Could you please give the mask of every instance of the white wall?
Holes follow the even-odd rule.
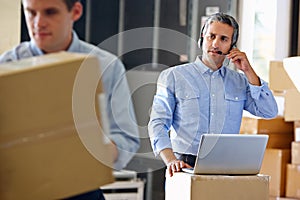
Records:
[[[21,13],[21,1],[19,0],[1,0],[0,13],[0,28],[1,26],[0,33],[0,54],[16,45],[20,42],[20,35]]]

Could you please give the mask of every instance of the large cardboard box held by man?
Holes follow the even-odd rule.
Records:
[[[89,96],[83,94],[81,100],[75,99],[81,96],[79,85],[85,85],[84,81],[78,83],[78,72],[84,71],[84,75],[90,78],[86,81],[94,81],[100,69],[97,58],[84,55],[61,52],[5,64],[0,66],[0,89],[1,93],[0,104],[0,200],[31,199],[60,199],[97,189],[102,185],[113,182],[111,166],[112,160],[109,144],[105,143],[103,134],[99,124],[101,120],[97,117],[102,115],[95,113],[95,104],[86,100],[90,98],[95,102],[96,90]],[[81,111],[75,110],[80,102],[86,102],[80,106]],[[96,82],[95,87],[100,94],[101,89]],[[92,89],[94,84],[89,84]]]
[[[269,177],[265,175],[245,175],[241,176],[211,175],[195,175],[182,172],[177,172],[172,177],[166,176],[166,200],[172,200],[176,199],[185,200],[211,200],[209,199],[218,200],[252,200],[256,199],[263,200],[269,200]]]

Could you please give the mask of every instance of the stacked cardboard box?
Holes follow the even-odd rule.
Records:
[[[283,117],[279,117],[269,120],[259,118],[252,116],[248,115],[243,117],[240,132],[242,134],[265,134],[269,135],[269,138],[266,151],[265,152],[264,159],[262,164],[260,173],[265,174],[270,176],[270,181],[269,188],[270,196],[274,196],[279,197],[285,195],[286,164],[290,162],[290,154],[291,142],[293,141],[294,137],[293,133],[294,127],[292,122],[286,122]]]
[[[83,110],[78,113],[73,113],[76,106],[73,102],[77,102],[75,88],[79,70],[85,71],[86,81],[90,81],[100,69],[98,59],[81,54],[62,53],[46,55],[0,65],[0,89],[1,93],[0,104],[0,200],[31,199],[60,199],[97,189],[102,185],[113,182],[112,171],[110,167],[113,162],[109,145],[105,143],[101,129],[97,129],[100,120],[93,111],[95,110],[95,103],[89,103],[79,107]],[[75,123],[74,118],[75,114],[79,114],[82,118]],[[81,102],[85,102],[89,97],[81,94]],[[95,93],[89,98],[95,100]],[[80,85],[85,85],[85,81],[80,81]],[[96,86],[101,94],[101,86]],[[90,88],[85,88],[84,92]]]
[[[281,160],[281,168],[280,173],[283,185],[285,186],[281,186],[281,193],[273,193],[270,186],[270,193],[274,196],[281,196],[291,198],[300,198],[300,164],[297,159],[299,156],[299,131],[300,109],[299,103],[300,99],[300,83],[299,79],[300,69],[300,57],[289,57],[291,58],[286,58],[281,61],[270,61],[270,72],[269,76],[270,80],[269,85],[274,94],[276,99],[283,99],[283,105],[278,104],[283,111],[279,113],[283,118],[285,122],[291,122],[294,124],[293,133],[293,139],[290,144],[291,144],[289,149],[278,149],[278,154],[281,150],[281,156],[277,155],[277,160]],[[269,164],[263,168],[271,173],[274,169],[274,165]],[[268,157],[269,152],[267,151],[265,156]],[[287,158],[291,156],[292,159]],[[290,154],[286,152],[291,152],[291,155]],[[271,183],[272,181],[272,175],[271,177]]]
[[[287,164],[287,170],[286,189],[286,196],[289,197],[296,198],[300,198],[300,142],[296,142],[296,141],[292,143],[292,151],[291,149],[292,157],[291,164]]]
[[[294,126],[293,122],[286,122],[283,117],[278,116],[278,117],[269,120],[255,117],[253,116],[244,116],[242,119],[241,127],[240,129],[240,133],[245,134],[265,134],[269,135],[269,139],[267,144],[267,148],[289,149],[291,148],[291,143],[294,139]]]
[[[288,188],[291,184],[290,178],[290,174],[294,174],[296,167],[291,167],[289,163],[291,162],[291,152],[293,155],[292,144],[295,141],[299,141],[299,133],[300,107],[298,103],[300,100],[299,86],[300,62],[300,57],[286,58],[282,61],[271,61],[270,64],[269,85],[271,90],[272,90],[278,104],[279,112],[277,117],[271,120],[267,120],[251,117],[243,117],[241,128],[241,133],[256,134],[269,134],[269,139],[263,163],[262,164],[261,173],[270,175],[270,196],[277,198],[278,197],[285,197],[289,190]],[[295,187],[295,185],[299,189],[299,183],[292,182]]]
[[[286,121],[295,121],[300,120],[300,107],[298,104],[300,100],[300,84],[299,79],[300,69],[299,64],[300,66],[300,57],[289,57],[291,58],[286,58],[282,61],[270,61],[270,68],[269,79],[270,77],[269,85],[271,90],[274,91],[275,96],[280,96],[284,98],[284,107],[283,116]]]

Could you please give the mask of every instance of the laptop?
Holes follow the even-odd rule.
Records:
[[[260,170],[269,136],[260,134],[256,135],[238,134],[204,134],[201,136],[199,148],[194,168],[183,168],[182,171],[197,174],[211,174],[234,175],[251,175],[258,174]]]

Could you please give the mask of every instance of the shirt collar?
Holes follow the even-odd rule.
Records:
[[[73,35],[71,44],[68,49],[67,51],[69,52],[73,52],[78,51],[80,43],[80,41],[78,37],[78,36],[74,30],[72,34],[73,34]]]
[[[195,63],[198,68],[202,74],[206,73],[210,73],[213,71],[203,63],[201,59],[201,56],[197,56],[197,59],[196,57]],[[215,72],[219,72],[222,77],[224,77],[226,69],[226,68],[223,64],[222,67]]]
[[[30,41],[30,47],[33,54],[33,56],[37,56],[42,55],[44,54],[42,50],[39,48],[38,48],[33,39]]]
[[[80,44],[79,39],[75,31],[73,31],[72,34],[72,40],[71,44],[67,50],[67,51],[71,52],[75,52],[76,48],[77,50],[79,45],[79,42]],[[32,50],[34,56],[44,55],[44,53],[36,44],[34,40],[32,40],[31,39],[30,44],[31,52]]]

